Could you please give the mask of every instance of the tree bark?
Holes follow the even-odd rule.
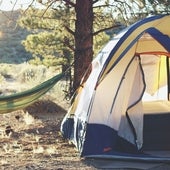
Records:
[[[74,67],[74,80],[73,87],[75,91],[79,86],[81,81],[81,80],[87,69],[91,63],[93,58],[93,32],[92,34],[93,28],[93,4],[92,0],[76,0],[76,4],[75,9],[76,13],[75,32],[75,45],[74,62],[75,60]]]

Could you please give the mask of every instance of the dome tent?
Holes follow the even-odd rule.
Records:
[[[82,157],[94,157],[137,160],[156,161],[170,161],[170,103],[169,99],[170,87],[169,77],[170,73],[169,59],[170,53],[170,30],[168,25],[170,25],[170,15],[159,15],[149,17],[134,24],[122,31],[110,41],[109,41],[92,62],[92,69],[86,81],[82,81],[81,87],[77,90],[77,94],[72,105],[62,121],[61,127],[61,131],[64,137],[72,141],[78,149]],[[160,154],[166,152],[166,157],[163,155]]]

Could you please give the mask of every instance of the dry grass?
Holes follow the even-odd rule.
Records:
[[[40,170],[52,170],[73,169],[71,170],[80,169],[84,169],[88,170],[95,169],[84,162],[80,159],[79,154],[73,145],[69,143],[63,139],[60,133],[60,123],[68,108],[69,104],[64,100],[64,96],[62,92],[63,84],[61,81],[53,89],[32,105],[24,109],[9,113],[0,115],[0,165],[1,169],[16,170],[24,170],[28,169],[33,170],[37,169]],[[43,67],[36,67],[36,68],[32,66],[27,68],[27,65],[14,65],[16,66],[8,65],[1,65],[2,71],[0,68],[1,95],[5,95],[31,88],[33,86],[49,78],[55,74],[54,70],[47,69]],[[25,77],[26,73],[34,73],[34,76],[30,79],[27,77]]]

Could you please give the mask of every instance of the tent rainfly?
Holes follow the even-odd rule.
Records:
[[[86,81],[82,81],[81,85],[77,91],[77,94],[72,105],[62,122],[61,127],[62,136],[72,141],[80,152],[81,157],[94,157],[124,159],[131,159],[147,161],[170,161],[170,100],[169,102],[170,87],[170,15],[159,15],[149,17],[134,24],[122,31],[110,41],[105,46],[92,62],[91,71]]]

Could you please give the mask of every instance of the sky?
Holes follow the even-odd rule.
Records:
[[[33,0],[0,0],[0,10],[7,11],[15,10],[21,8],[26,8],[30,5]]]

